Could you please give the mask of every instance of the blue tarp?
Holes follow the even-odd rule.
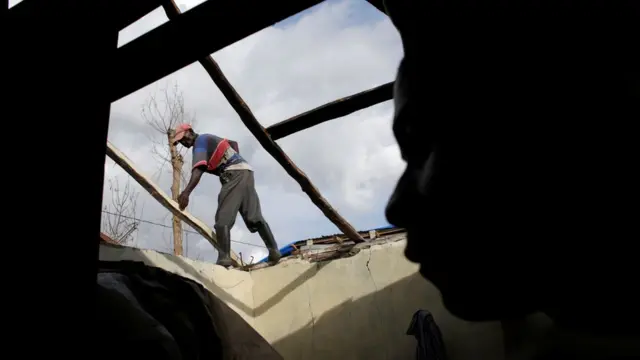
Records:
[[[294,244],[298,241],[295,241],[279,249],[281,256],[284,257],[289,255],[293,252],[294,248],[292,245],[293,244]],[[256,263],[261,263],[266,261],[269,258],[267,257],[266,257]]]
[[[300,240],[289,243],[288,245],[287,245],[279,249],[281,256],[284,257],[289,255],[293,252],[294,248],[292,245],[293,244],[300,242]],[[384,230],[395,228],[396,227],[392,225],[387,225],[387,226],[376,228],[371,230],[377,230],[375,231]],[[257,262],[258,263],[267,262],[268,257],[266,257]],[[370,230],[366,230],[364,231],[360,231],[361,233],[370,231]],[[318,237],[321,238],[323,237]]]

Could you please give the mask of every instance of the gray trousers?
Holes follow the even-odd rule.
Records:
[[[218,197],[218,208],[215,217],[215,227],[226,226],[233,228],[238,212],[240,213],[249,231],[253,233],[257,232],[260,226],[264,221],[261,211],[258,195],[255,189],[254,176],[253,171],[247,170],[230,170],[223,172],[220,176],[222,187]]]

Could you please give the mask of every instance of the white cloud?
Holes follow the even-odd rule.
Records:
[[[238,92],[245,100],[264,127],[325,103],[393,80],[402,52],[399,36],[387,18],[362,0],[327,1],[292,20],[263,30],[214,54],[216,60]],[[141,106],[149,96],[168,84],[177,83],[183,92],[187,109],[196,114],[198,131],[211,133],[237,140],[242,154],[255,168],[256,184],[264,214],[281,246],[296,240],[338,232],[270,155],[261,148],[199,64],[195,63],[112,104],[109,140],[168,192],[171,177],[166,169],[159,173],[159,165],[151,153],[150,130],[140,116]],[[364,229],[384,225],[383,208],[403,165],[391,131],[392,104],[387,102],[278,140],[279,145],[309,177],[334,207],[357,228]],[[220,186],[217,177],[207,175],[192,196],[188,210],[212,227]],[[171,229],[148,224],[141,226],[137,234],[137,246],[169,251]],[[167,21],[164,13],[158,9],[120,33],[120,45]],[[140,201],[144,201],[144,219],[170,225],[169,213],[141,189]],[[188,256],[215,260],[215,252],[207,242],[197,235],[189,234]],[[262,246],[259,235],[249,233],[239,217],[232,231],[232,239]],[[263,248],[234,243],[233,249],[257,260],[267,255]],[[128,178],[117,166],[107,166],[107,175]],[[190,10],[196,2],[182,2]]]

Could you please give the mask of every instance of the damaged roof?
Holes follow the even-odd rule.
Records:
[[[331,243],[333,237],[340,244],[348,240],[354,243],[365,243],[370,231],[359,232],[331,205],[307,176],[291,159],[275,141],[328,121],[334,120],[393,98],[393,81],[334,101],[289,118],[283,119],[268,127],[263,126],[234,87],[210,54],[214,53],[244,38],[319,4],[321,0],[303,0],[283,2],[252,2],[252,17],[247,17],[246,3],[234,1],[220,2],[206,1],[183,13],[176,1],[140,0],[118,2],[119,10],[113,14],[114,27],[120,30],[161,6],[169,20],[117,49],[114,56],[114,74],[128,74],[124,77],[114,79],[114,85],[110,90],[111,101],[115,101],[144,87],[196,61],[202,66],[210,78],[237,114],[239,119],[268,154],[272,156],[288,175],[296,181],[312,203],[320,209],[323,215],[340,230],[342,234],[316,239],[310,239],[312,243]],[[381,0],[367,0],[371,5],[383,13],[385,9]],[[300,242],[290,244],[292,254],[299,249]],[[214,233],[210,240],[213,246],[220,249]],[[200,232],[204,229],[195,223],[191,225]],[[215,32],[215,37],[201,36]],[[225,21],[230,18],[238,20],[233,22]],[[160,59],[150,63],[149,58]],[[127,71],[117,71],[126,67]],[[170,205],[162,204],[169,209]]]
[[[299,257],[307,260],[311,262],[325,261],[353,255],[358,252],[353,253],[354,247],[358,244],[343,234],[334,234],[310,239],[295,241],[279,249],[283,258],[290,257]],[[366,240],[363,245],[371,246],[373,240],[387,238],[391,235],[405,233],[407,229],[391,226],[387,226],[369,230],[361,231],[358,233]],[[261,264],[266,264],[267,256],[253,265],[248,265],[253,269],[262,268]]]

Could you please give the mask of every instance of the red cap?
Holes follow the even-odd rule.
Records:
[[[193,128],[188,124],[181,124],[176,127],[174,136],[173,141],[174,144],[181,140],[184,136],[187,131]]]

